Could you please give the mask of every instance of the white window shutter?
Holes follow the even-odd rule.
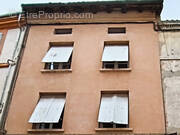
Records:
[[[100,108],[99,113],[98,122],[106,123],[113,122],[113,107],[114,109],[113,104],[112,96],[110,95],[106,95],[102,97],[101,100]]]
[[[58,46],[56,47],[51,47],[46,54],[43,59],[42,62],[50,63],[53,62],[68,62],[69,59],[72,53],[73,49],[73,47],[64,47]]]
[[[129,55],[128,46],[126,45],[121,45],[117,46],[105,46],[104,49],[102,59],[102,61],[107,62],[113,62],[115,61],[119,62],[128,61],[129,59]]]
[[[125,94],[104,94],[101,99],[100,109],[99,111],[98,122],[105,123],[112,123],[110,122],[117,124],[128,124],[128,96]]]
[[[128,122],[128,99],[127,95],[123,95],[123,94],[121,95],[115,95],[114,109],[113,122],[117,124],[126,124],[127,126]]]
[[[29,120],[30,123],[58,123],[59,120],[61,116],[65,103],[65,97],[41,97],[39,101],[30,119]]]

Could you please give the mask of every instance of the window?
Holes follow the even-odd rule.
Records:
[[[44,58],[43,58],[42,62],[46,63],[45,64],[44,68],[47,69],[53,70],[60,69],[70,69],[71,67],[72,55],[73,47],[71,46],[52,46],[48,51]]]
[[[108,28],[108,34],[125,34],[126,32],[126,28],[124,27],[120,27],[122,28]]]
[[[32,114],[30,120],[29,118],[29,123],[31,123],[33,124],[32,128],[35,129],[58,129],[62,128],[63,117],[65,102],[65,96],[61,95],[63,96],[45,96],[41,97],[33,113]]]
[[[102,94],[100,107],[98,119],[99,124],[99,128],[128,128],[128,94]]]
[[[108,45],[104,47],[104,50],[102,58],[103,66],[103,68],[112,69],[127,68],[129,67],[129,52],[128,45],[112,45],[110,46]]]
[[[4,34],[0,33],[0,42],[1,40],[3,35]]]
[[[62,29],[55,29],[54,33],[57,34],[72,34],[72,28],[66,28]]]

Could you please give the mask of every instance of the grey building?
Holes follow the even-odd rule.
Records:
[[[166,119],[166,127],[167,133],[171,133],[176,132],[180,133],[180,83],[180,21],[163,21],[159,26],[159,27],[161,31],[159,35],[160,45],[160,52],[161,56],[160,58],[161,62],[162,80],[162,81],[164,96],[165,113]]]

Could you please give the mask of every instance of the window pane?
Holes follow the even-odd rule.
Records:
[[[105,68],[114,69],[115,67],[114,63],[103,62],[104,64],[103,63],[104,67]]]
[[[51,63],[45,63],[45,69],[51,69]]]
[[[128,68],[128,62],[119,62],[118,64],[118,68]]]

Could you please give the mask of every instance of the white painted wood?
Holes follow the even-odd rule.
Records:
[[[39,101],[29,121],[31,123],[58,123],[59,120],[63,110],[65,103],[65,97],[41,97]]]
[[[99,113],[98,122],[105,123],[109,123],[124,124],[128,124],[128,98],[126,94],[105,94],[102,96],[101,103]]]
[[[43,62],[47,62],[45,63],[50,62],[68,62],[69,59],[72,53],[73,49],[73,47],[63,47],[57,46],[59,47],[51,47],[47,53],[46,54],[42,61]]]
[[[115,95],[114,98],[115,96],[114,103],[114,113],[113,122],[119,124],[126,124],[127,126],[128,122],[128,99],[127,95]]]
[[[120,61],[118,62],[127,61],[129,60],[128,54],[129,56],[128,51],[128,46],[126,45],[127,46],[123,45],[118,45],[120,46],[105,46],[102,58],[102,61],[110,62],[115,61]]]
[[[98,122],[106,123],[113,122],[113,112],[114,108],[113,104],[112,95],[106,94],[107,95],[103,95],[103,98],[102,96],[101,101],[99,113]]]
[[[8,74],[9,68],[0,68],[0,97],[1,97],[3,89],[4,89],[4,85],[6,78]]]

